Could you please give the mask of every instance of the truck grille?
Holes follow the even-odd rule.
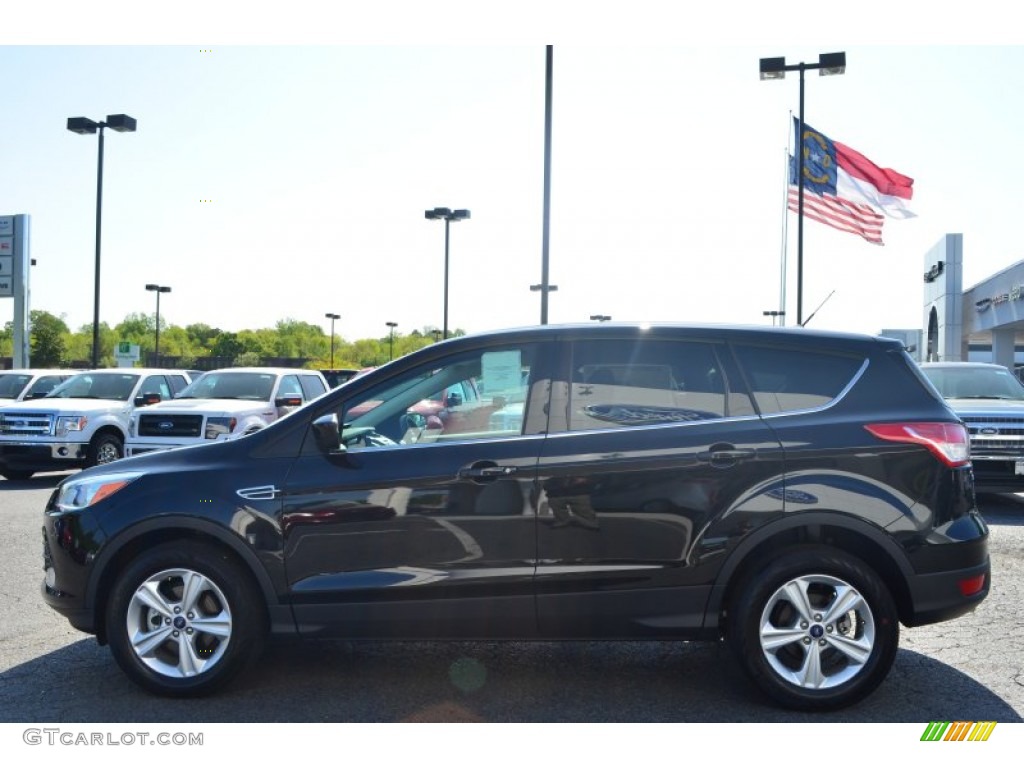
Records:
[[[203,415],[173,415],[143,414],[139,416],[138,431],[138,437],[189,438],[197,438],[202,435],[203,421]]]
[[[963,418],[969,432],[972,454],[980,456],[1005,456],[1009,458],[1024,457],[1024,419],[1015,417],[992,417],[977,416]]]
[[[48,435],[52,433],[52,415],[45,413],[31,413],[6,414],[0,413],[0,435],[21,436]]]

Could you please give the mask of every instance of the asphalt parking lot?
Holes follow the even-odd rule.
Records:
[[[341,640],[272,643],[258,665],[218,696],[195,700],[163,700],[139,691],[120,672],[107,649],[75,630],[41,601],[40,512],[60,473],[18,483],[0,482],[0,509],[7,533],[0,541],[0,721],[11,723],[346,722],[470,721],[511,723],[762,722],[926,723],[937,720],[1024,722],[1024,505],[1024,500],[1013,496],[983,497],[980,503],[992,529],[993,591],[977,611],[960,619],[935,626],[903,630],[899,654],[889,677],[872,697],[852,708],[831,714],[803,714],[779,710],[761,699],[738,671],[724,645],[669,642],[597,643],[458,642],[354,643]]]

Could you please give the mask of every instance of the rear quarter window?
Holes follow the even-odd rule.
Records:
[[[737,345],[734,349],[737,357],[747,376],[755,402],[763,414],[808,410],[823,407],[837,397],[852,381],[865,362],[863,357],[822,351],[818,349],[796,349]]]

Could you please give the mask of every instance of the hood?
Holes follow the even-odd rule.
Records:
[[[132,403],[126,401],[88,398],[40,398],[31,400],[14,402],[2,405],[4,412],[44,412],[81,413],[98,413],[127,411],[133,407]]]
[[[958,414],[983,414],[1004,413],[1024,418],[1024,400],[1010,400],[993,398],[989,399],[969,398],[965,399],[949,398],[946,403]]]
[[[175,399],[165,401],[140,409],[138,413],[172,413],[181,414],[236,415],[246,413],[274,413],[275,409],[269,402],[246,400],[204,399]]]

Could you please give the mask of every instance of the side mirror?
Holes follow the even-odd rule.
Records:
[[[345,450],[341,443],[340,436],[340,429],[337,414],[331,413],[320,417],[313,421],[312,428],[316,445],[323,453],[328,454]]]
[[[144,394],[137,396],[134,400],[136,407],[142,407],[155,404],[162,401],[161,395],[158,393],[144,393]]]
[[[288,396],[286,397],[279,397],[275,399],[275,407],[293,407],[302,405],[302,399],[298,396]]]
[[[458,393],[452,392],[445,397],[445,406],[449,408],[456,407],[462,405],[463,401],[462,395]]]

